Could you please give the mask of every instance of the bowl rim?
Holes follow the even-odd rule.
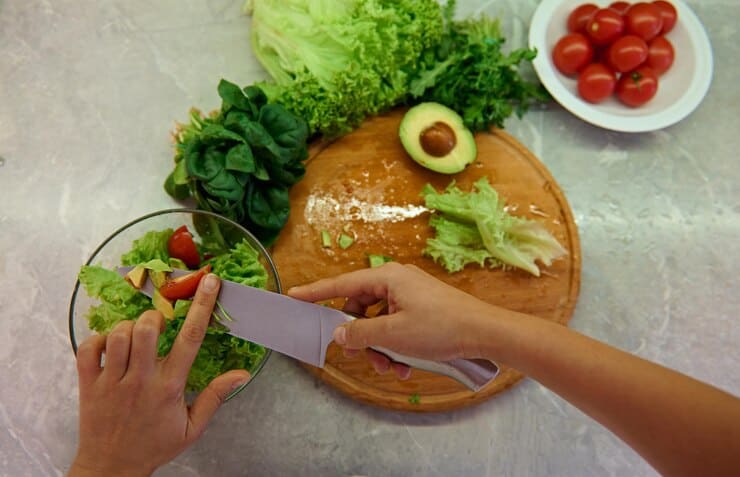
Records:
[[[215,218],[235,227],[251,238],[258,251],[266,260],[274,276],[277,293],[282,294],[282,286],[276,266],[269,252],[253,234],[238,222],[211,211],[191,208],[168,208],[149,213],[132,220],[118,228],[96,247],[84,264],[86,266],[90,265],[104,247],[122,232],[134,225],[154,217],[177,213],[199,214]],[[76,357],[78,346],[74,329],[74,309],[77,296],[81,288],[81,283],[77,277],[70,301],[68,313],[68,330],[73,352]],[[269,348],[265,347],[266,352],[264,357],[254,371],[250,373],[250,379],[245,383],[232,391],[226,399],[231,399],[248,385],[261,372],[273,351]]]
[[[529,31],[529,46],[537,49],[539,53],[533,62],[533,66],[541,82],[559,104],[574,115],[591,124],[610,130],[629,133],[654,131],[668,127],[684,119],[698,107],[708,92],[713,79],[714,63],[711,43],[705,28],[693,10],[682,0],[671,0],[687,30],[689,38],[695,47],[694,55],[696,63],[695,72],[684,94],[672,105],[660,111],[641,116],[619,116],[596,109],[592,105],[582,101],[559,80],[559,74],[550,60],[550,53],[547,49],[547,31],[556,9],[564,3],[571,0],[543,0],[538,6],[532,18]]]

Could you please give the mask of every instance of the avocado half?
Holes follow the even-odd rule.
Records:
[[[465,127],[462,118],[454,111],[440,104],[429,102],[420,104],[410,108],[403,118],[399,128],[399,137],[405,149],[412,159],[424,167],[436,172],[446,174],[454,174],[463,170],[466,166],[474,161],[477,155],[477,149],[473,134]]]

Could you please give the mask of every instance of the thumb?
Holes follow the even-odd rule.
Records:
[[[244,370],[232,370],[221,375],[212,380],[206,388],[202,390],[193,403],[189,411],[189,427],[187,431],[188,439],[191,442],[198,438],[202,434],[210,420],[221,405],[232,392],[250,380],[250,374]]]
[[[334,330],[333,337],[334,341],[338,344],[349,349],[363,349],[371,346],[380,345],[385,341],[389,332],[388,321],[392,318],[388,315],[375,318],[360,318],[344,324],[338,327]]]

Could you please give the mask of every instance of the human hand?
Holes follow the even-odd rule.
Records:
[[[209,274],[202,280],[183,325],[168,356],[157,358],[157,340],[164,327],[164,319],[158,311],[146,311],[136,322],[127,320],[120,323],[107,335],[92,336],[80,345],[77,352],[77,365],[79,377],[80,417],[80,441],[77,455],[70,472],[70,477],[93,475],[119,476],[147,476],[182,452],[202,434],[207,424],[229,393],[249,379],[248,372],[240,370],[229,371],[213,380],[196,398],[190,407],[185,400],[185,386],[188,374],[205,335],[221,283],[217,276]],[[105,353],[105,365],[100,367],[102,353]]]
[[[367,307],[384,300],[387,304],[386,314],[370,319],[358,319],[338,327],[334,332],[334,341],[351,354],[370,346],[380,346],[409,356],[433,360],[450,360],[456,358],[481,358],[479,329],[482,320],[488,318],[499,309],[440,281],[416,267],[392,262],[380,267],[360,270],[291,289],[287,293],[294,298],[313,302],[346,296],[345,311],[364,315]],[[387,357],[373,352],[368,352],[368,357],[378,373],[384,373],[393,368],[401,378],[408,378],[410,371],[407,366],[390,362]]]

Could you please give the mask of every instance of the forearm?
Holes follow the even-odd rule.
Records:
[[[482,351],[489,359],[498,360],[523,372],[558,394],[608,428],[632,447],[660,472],[666,475],[740,475],[740,400],[719,390],[676,372],[608,346],[559,325],[526,315],[516,314],[504,316],[497,311],[493,326],[489,326]]]

